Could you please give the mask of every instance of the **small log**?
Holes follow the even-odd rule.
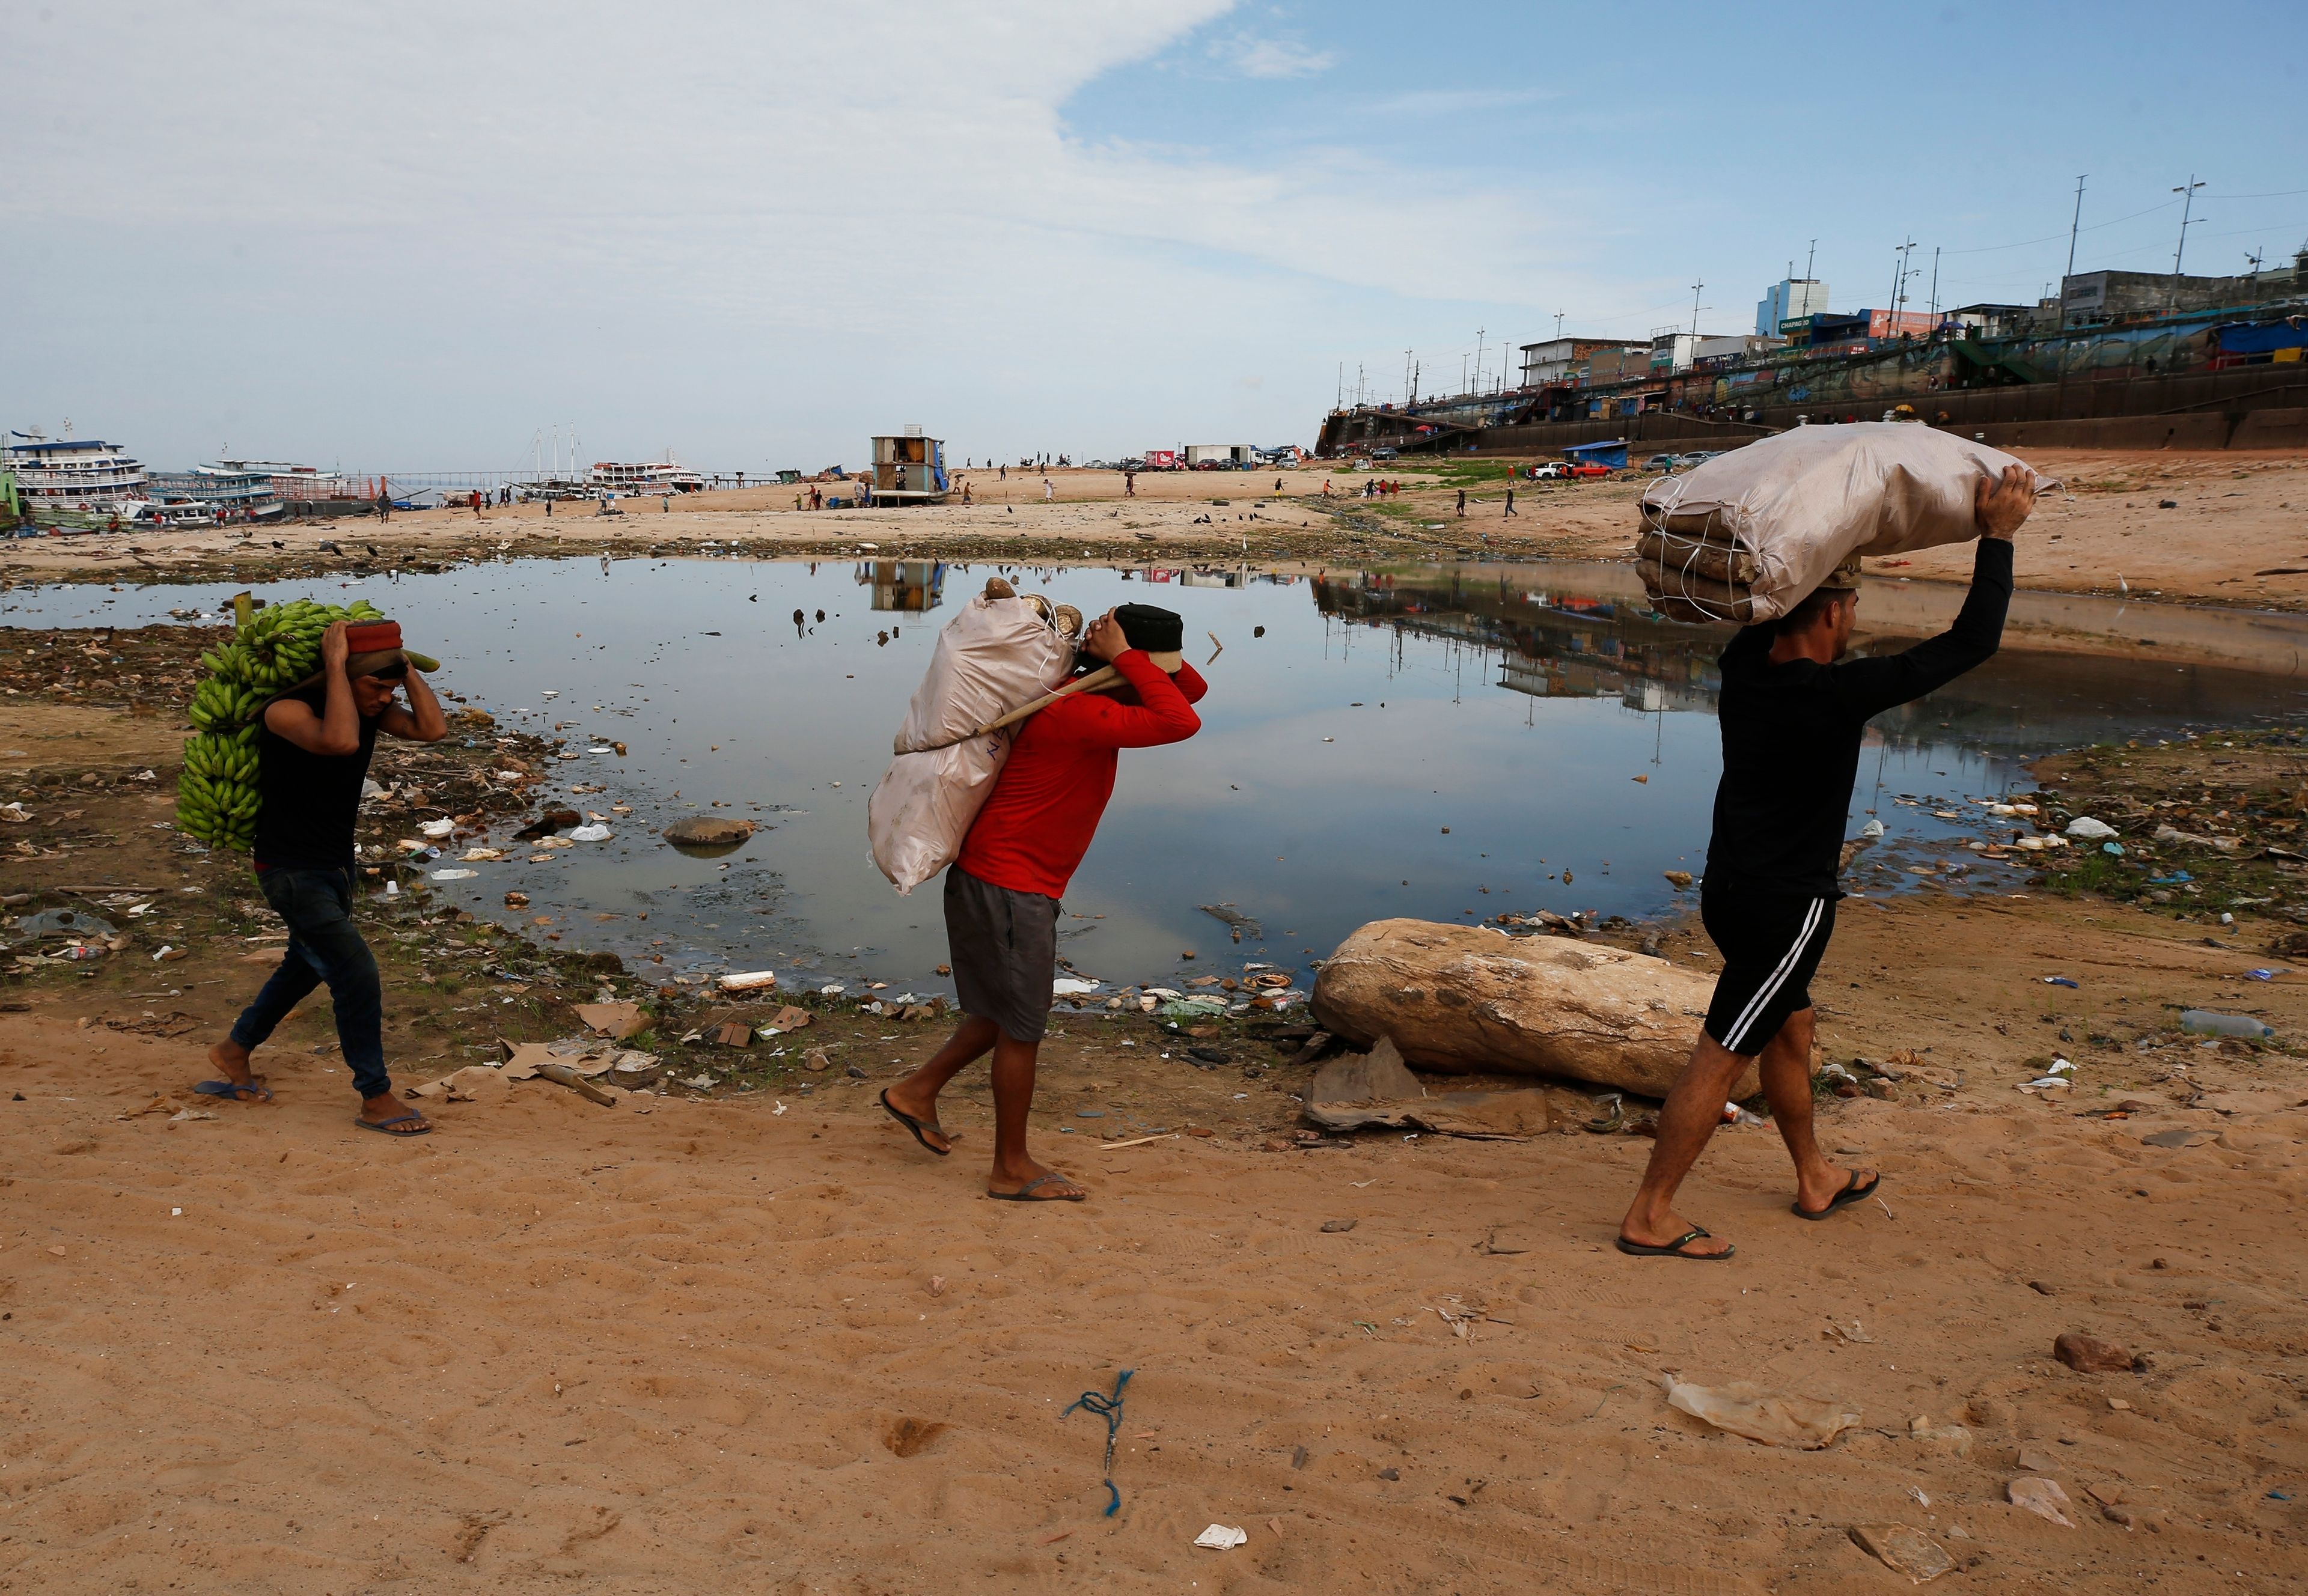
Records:
[[[1314,1018],[1340,1039],[1361,1048],[1390,1036],[1410,1064],[1437,1072],[1537,1075],[1600,1083],[1649,1097],[1663,1097],[1690,1059],[1713,986],[1710,979],[1657,957],[1550,937],[1511,939],[1496,930],[1400,919],[1374,922],[1357,930],[1324,965],[1311,1000]],[[1753,1067],[1743,1072],[1730,1095],[1743,1099],[1760,1089]]]

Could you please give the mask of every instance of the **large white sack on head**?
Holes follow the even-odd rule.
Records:
[[[1792,608],[1851,555],[1882,556],[1971,540],[1977,536],[1973,503],[1976,480],[2016,464],[2027,467],[2039,492],[2058,485],[2010,454],[1917,423],[1861,423],[1796,428],[1718,456],[1684,475],[1664,478],[1647,488],[1641,502],[1645,524],[1736,543],[1754,554],[1753,621],[1770,621]]]
[[[1043,695],[1064,681],[1072,669],[1073,649],[1029,599],[974,596],[942,631],[931,662],[894,742],[896,757],[868,800],[869,845],[876,865],[903,894],[951,864],[1005,760],[1017,727],[977,736],[975,729]]]

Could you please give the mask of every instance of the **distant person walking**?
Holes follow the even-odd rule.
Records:
[[[1135,497],[1135,471],[1126,470],[1124,476],[1125,497]]]
[[[482,496],[479,490],[474,489],[469,495],[469,503],[476,519],[484,519],[482,509]]]
[[[1044,488],[1045,502],[1050,502],[1054,501],[1054,485],[1050,478],[1046,476],[1042,478],[1042,485]]]
[[[1503,514],[1502,519],[1517,518],[1519,513],[1515,507],[1516,490],[1510,485],[1506,491]]]
[[[1468,497],[1467,491],[1463,487],[1457,491],[1457,514],[1460,519],[1465,518]]]
[[[997,478],[998,482],[1006,482],[1006,462],[999,466]]]
[[[375,501],[375,513],[380,520],[389,520],[392,505],[389,490],[381,485]]]
[[[1728,1259],[1734,1248],[1673,1212],[1677,1189],[1720,1123],[1727,1094],[1750,1061],[1759,1061],[1761,1086],[1796,1171],[1796,1216],[1816,1221],[1875,1193],[1881,1178],[1871,1171],[1845,1171],[1825,1160],[1814,1138],[1810,1056],[1816,1022],[1809,986],[1833,931],[1841,851],[1863,741],[1871,716],[1925,697],[1996,653],[2013,585],[2013,534],[2031,511],[2035,491],[2026,468],[2014,465],[1998,480],[1981,475],[1974,495],[1977,544],[1971,589],[1950,630],[1898,654],[1846,659],[1858,597],[1856,558],[1774,622],[1743,628],[1722,654],[1718,716],[1724,752],[1701,901],[1702,923],[1725,959],[1694,1053],[1661,1107],[1649,1165],[1615,1240],[1623,1254],[1705,1260]]]

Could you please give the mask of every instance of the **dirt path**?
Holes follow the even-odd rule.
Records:
[[[2075,1101],[2014,1093],[2016,1055],[2052,1034],[2200,995],[2225,964],[2143,916],[1935,901],[1849,916],[1821,978],[1830,1053],[1928,1045],[1925,1068],[1966,1079],[1829,1105],[1828,1143],[1886,1171],[1885,1197],[1821,1227],[1789,1219],[1782,1158],[1768,1131],[1727,1131],[1687,1191],[1687,1206],[1742,1247],[1722,1269],[1624,1260],[1606,1247],[1648,1143],[1623,1135],[1490,1144],[1377,1136],[1343,1151],[1266,1153],[1255,1139],[1179,1137],[1109,1152],[1045,1119],[1043,1142],[1097,1193],[1085,1206],[1026,1210],[980,1198],[984,1109],[956,1102],[962,1156],[932,1161],[853,1092],[842,1103],[650,1098],[599,1110],[542,1083],[436,1111],[440,1133],[408,1146],[356,1136],[342,1091],[303,1060],[276,1068],[277,1104],[173,1120],[197,1061],[190,1043],[76,1029],[61,1013],[0,1016],[0,1154],[11,1174],[0,1291],[16,1372],[0,1575],[26,1591],[115,1591],[193,1575],[230,1589],[457,1591],[580,1577],[659,1591],[1177,1590],[1514,1589],[1776,1592],[1890,1588],[1847,1529],[1888,1521],[1923,1528],[1988,1588],[2283,1590],[2300,1581],[2302,1266],[2295,1242],[2308,1093],[2295,1059],[2168,1043],[2088,1051]],[[1829,1453],[1783,1452],[1712,1432],[1662,1401],[1660,1373],[1837,1399],[1863,1421]],[[1123,1510],[1103,1518],[1100,1422],[1061,1408],[1132,1368],[1113,1473]],[[2146,1372],[2076,1374],[2049,1356],[2068,1329],[2123,1342]],[[2023,1448],[2073,1502],[2065,1529],[2005,1503]],[[2308,1019],[2308,986],[2259,994],[2287,1033]],[[1213,1521],[1251,1536],[1225,1555],[1188,1544]],[[2165,1130],[2201,1130],[2200,1146],[2142,1146]],[[2085,981],[2079,992],[2037,983],[2053,965]]]

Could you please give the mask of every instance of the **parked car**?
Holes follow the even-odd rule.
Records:
[[[1391,460],[1399,458],[1399,451],[1391,447],[1379,447],[1371,451],[1373,459]]]
[[[1678,467],[1679,457],[1671,453],[1657,453],[1645,460],[1642,468],[1647,471],[1671,473]]]
[[[1611,468],[1589,461],[1579,461],[1569,464],[1565,468],[1565,476],[1577,478],[1606,477],[1611,475]]]
[[[1529,471],[1529,479],[1541,481],[1567,479],[1572,474],[1567,462],[1545,462],[1535,466]]]

